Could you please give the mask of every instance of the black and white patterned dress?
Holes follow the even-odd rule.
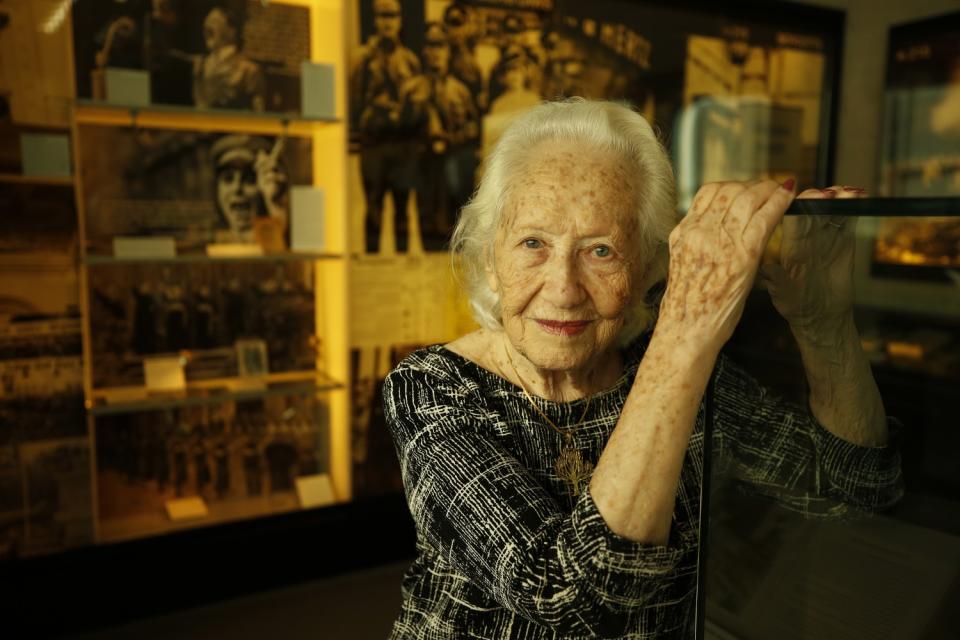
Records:
[[[682,470],[668,545],[641,544],[616,535],[606,525],[587,490],[572,498],[552,468],[563,444],[561,436],[544,423],[517,386],[438,344],[411,354],[387,377],[384,389],[386,418],[399,455],[407,501],[417,529],[417,557],[402,580],[403,604],[390,640],[613,638],[622,639],[685,638],[693,635],[703,438],[704,405],[700,409]],[[832,435],[811,418],[809,412],[779,401],[723,355],[714,372],[714,452],[748,481],[802,511],[824,513],[855,507],[872,511],[896,502],[902,490],[897,452],[892,448],[858,447]],[[572,432],[574,444],[595,465],[617,421],[649,338],[643,336],[624,351],[625,372],[613,387],[591,397],[585,421]],[[584,410],[585,398],[564,404],[535,398],[541,410],[560,426],[577,424]]]

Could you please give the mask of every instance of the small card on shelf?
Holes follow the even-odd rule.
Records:
[[[324,250],[325,232],[324,226],[325,220],[325,193],[322,188],[303,186],[293,186],[290,191],[291,195],[291,221],[290,238],[292,251],[320,251]]]
[[[301,112],[304,117],[319,118],[335,118],[335,70],[333,65],[303,61],[301,65]]]
[[[118,236],[113,238],[113,249],[114,257],[127,259],[136,258],[176,258],[176,247],[175,238],[168,236],[149,236],[145,237],[125,236]]]
[[[184,358],[180,356],[164,356],[160,357],[149,357],[144,359],[143,363],[145,384],[147,391],[162,392],[171,392],[182,391],[186,389],[186,383],[184,369]]]
[[[188,497],[168,500],[165,504],[165,509],[168,516],[174,522],[204,518],[209,515],[209,510],[203,498],[199,496]]]
[[[302,508],[310,508],[315,507],[326,506],[336,503],[336,498],[329,474],[316,474],[296,478],[296,491]]]
[[[120,68],[107,68],[105,75],[106,101],[113,104],[128,106],[149,106],[151,102],[150,75],[148,71]]]
[[[60,134],[46,134],[24,133],[20,135],[23,174],[27,176],[42,177],[68,177],[72,175],[71,166],[70,141],[69,136]]]

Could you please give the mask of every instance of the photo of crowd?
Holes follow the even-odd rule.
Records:
[[[824,89],[832,80],[830,40],[814,33],[787,32],[770,22],[721,18],[708,11],[692,13],[664,5],[607,1],[588,3],[557,0],[360,0],[350,65],[349,108],[351,150],[355,155],[359,202],[351,214],[361,219],[365,253],[432,251],[444,251],[460,208],[468,201],[482,172],[481,162],[513,118],[542,100],[576,96],[627,101],[653,123],[672,152],[682,115],[694,105],[720,97],[733,99],[738,129],[767,131],[767,138],[756,143],[761,150],[723,149],[725,166],[793,175],[810,182],[825,169],[819,159]],[[724,108],[711,103],[705,111],[711,121]],[[693,180],[703,178],[703,168],[692,169]],[[777,139],[768,131],[787,131]]]

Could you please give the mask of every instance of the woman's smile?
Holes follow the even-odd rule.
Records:
[[[592,322],[588,320],[574,321],[558,321],[539,319],[534,319],[537,324],[545,331],[551,334],[563,336],[574,336],[583,332],[589,325]]]

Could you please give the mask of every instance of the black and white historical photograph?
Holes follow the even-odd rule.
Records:
[[[178,253],[203,253],[210,244],[254,243],[266,253],[283,252],[289,247],[290,207],[290,186],[312,184],[311,140],[302,137],[260,135],[244,133],[192,131],[82,125],[79,134],[88,252],[111,256],[115,236],[173,237]],[[109,147],[111,154],[101,153]]]
[[[299,507],[295,491],[296,477],[328,472],[328,430],[324,403],[311,395],[295,395],[167,410],[104,416],[97,420],[97,461],[99,514],[108,539],[119,539],[147,529],[158,533],[171,525],[163,509],[166,501],[198,495],[207,503],[212,520],[223,521],[290,510]]]
[[[144,384],[142,360],[147,356],[189,354],[185,369],[187,380],[235,377],[256,368],[262,376],[268,364],[271,372],[314,370],[319,346],[313,330],[315,314],[313,264],[307,261],[257,262],[242,264],[103,265],[90,268],[90,297],[91,343],[98,356],[93,363],[93,383],[96,388]],[[263,355],[258,362],[238,362],[238,343],[252,340],[262,348],[252,352],[251,357]]]
[[[823,115],[835,71],[836,43],[826,35],[770,20],[733,20],[711,10],[642,2],[547,0],[359,0],[358,22],[350,58],[350,129],[354,227],[366,253],[410,253],[445,250],[460,209],[470,198],[482,169],[480,162],[512,119],[541,100],[577,96],[628,101],[656,126],[675,159],[682,207],[686,207],[698,187],[707,181],[765,177],[811,184],[825,175],[820,150],[826,142]]]
[[[78,0],[73,3],[72,13],[77,95],[81,98],[107,101],[107,75],[112,68],[140,70],[149,74],[151,103],[165,105],[187,105],[202,109],[223,109],[277,112],[299,112],[301,103],[300,63],[310,57],[309,8],[255,0]]]

